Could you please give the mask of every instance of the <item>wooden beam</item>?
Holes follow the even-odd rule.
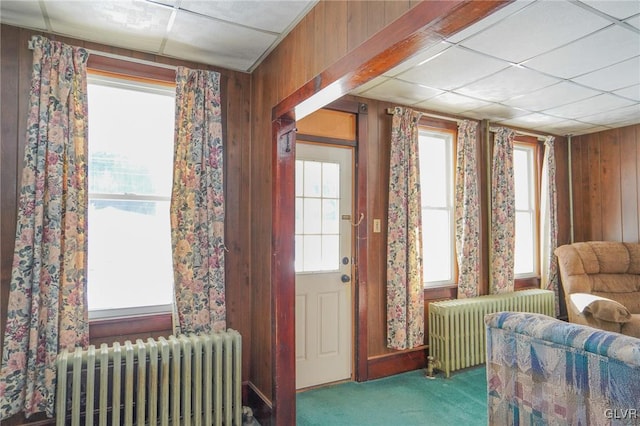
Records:
[[[288,112],[295,109],[297,119],[300,119],[396,66],[417,53],[437,43],[487,16],[512,0],[485,1],[451,0],[449,1],[424,1],[419,3],[395,21],[374,35],[279,103],[272,112],[272,120]]]

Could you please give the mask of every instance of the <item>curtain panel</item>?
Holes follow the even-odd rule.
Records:
[[[422,345],[424,341],[424,300],[422,272],[422,246],[421,217],[422,213],[418,148],[418,122],[422,114],[407,108],[396,107],[393,114],[390,159],[387,253],[387,346],[394,349],[407,349]]]
[[[495,133],[494,140],[491,181],[491,235],[490,258],[491,265],[490,286],[490,294],[496,294],[514,291],[515,213],[515,196],[513,162],[513,142],[516,132],[506,128],[498,128]]]
[[[54,413],[56,373],[55,360],[60,349],[88,346],[88,318],[86,288],[87,244],[87,160],[88,150],[86,62],[89,56],[86,50],[37,36],[32,39],[33,59],[24,165],[19,197],[15,244],[0,379],[0,418],[5,419],[21,411],[28,417],[35,413],[43,412],[51,418]]]
[[[455,231],[455,239],[458,267],[458,298],[478,297],[478,285],[480,281],[480,210],[477,165],[477,131],[478,123],[465,120],[458,124],[457,153],[455,187],[455,205],[454,209]]]
[[[225,256],[224,233],[225,213],[222,124],[221,117],[220,76],[217,72],[190,69],[180,66],[176,72],[176,114],[173,183],[170,212],[174,273],[175,299],[174,331],[178,334],[217,331],[226,329],[225,284]]]
[[[540,210],[541,216],[540,248],[541,270],[541,288],[554,291],[555,295],[555,310],[556,318],[559,314],[559,294],[558,271],[558,261],[553,251],[557,248],[557,233],[558,235],[557,216],[556,173],[554,143],[554,137],[549,136],[545,138],[544,146],[545,146],[542,171],[541,194]]]

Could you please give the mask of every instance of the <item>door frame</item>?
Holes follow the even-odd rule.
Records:
[[[351,173],[351,179],[349,183],[351,190],[351,215],[350,224],[355,224],[358,220],[355,215],[357,202],[356,195],[357,173],[356,169],[357,141],[357,135],[355,140],[337,139],[326,137],[320,137],[307,134],[303,134],[298,132],[296,138],[296,145],[301,144],[322,149],[323,148],[349,150]],[[349,376],[348,380],[354,380],[355,376],[355,351],[356,347],[355,332],[355,325],[357,320],[355,313],[357,308],[356,301],[356,285],[357,281],[356,272],[358,255],[357,251],[358,231],[359,226],[352,226],[351,234],[349,239],[350,251],[349,275],[351,279],[349,293],[350,298],[349,305],[349,313],[348,324],[350,328],[349,351]],[[297,391],[314,387],[323,386],[332,382],[332,380],[298,389],[296,384]],[[295,280],[296,294],[298,290],[298,274],[296,273]],[[296,326],[299,318],[295,317]],[[366,227],[364,219],[361,224]],[[295,376],[297,383],[297,369]],[[345,221],[341,217],[340,222]],[[343,213],[338,212],[339,216]],[[296,160],[298,155],[296,151]],[[346,286],[343,282],[341,285]]]
[[[329,145],[353,147],[353,207],[352,222],[357,223],[361,215],[365,215],[359,226],[355,226],[352,235],[352,319],[352,368],[351,379],[359,382],[366,381],[368,376],[367,325],[367,292],[366,294],[368,252],[367,239],[370,220],[367,216],[367,144],[359,142],[368,140],[368,104],[344,98],[333,102],[323,108],[336,111],[354,114],[356,118],[356,137],[355,141],[322,137],[305,134],[297,134],[297,139]]]
[[[404,14],[343,56],[294,92],[282,99],[272,110],[272,180],[271,269],[270,279],[272,334],[271,332],[272,392],[271,421],[277,425],[288,425],[296,423],[295,384],[295,373],[291,367],[295,362],[295,308],[295,284],[293,230],[294,216],[295,122],[297,114],[300,118],[334,101],[354,89],[389,70],[422,50],[435,45],[441,40],[450,36],[506,5],[512,0],[479,1],[454,0],[447,2],[419,2]],[[357,371],[361,373],[366,370],[367,335],[365,314],[358,312],[358,320],[355,332],[357,336]],[[366,304],[366,279],[358,279],[358,307]],[[357,171],[358,181],[356,188],[366,193],[366,179],[361,180]],[[357,150],[358,165],[366,166],[366,156]],[[361,257],[358,273],[366,272],[366,256]],[[366,213],[366,206],[357,205],[356,211]],[[366,241],[359,233],[359,242],[366,246]],[[359,135],[359,140],[366,141],[365,137]]]

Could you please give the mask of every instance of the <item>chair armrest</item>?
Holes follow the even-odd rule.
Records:
[[[570,295],[571,301],[581,314],[585,315],[589,314],[597,319],[616,323],[625,323],[630,321],[632,317],[631,314],[625,306],[613,300],[607,298],[586,293],[575,293]]]

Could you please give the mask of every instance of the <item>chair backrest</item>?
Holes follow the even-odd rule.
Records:
[[[558,258],[561,278],[565,295],[576,293],[590,293],[607,296],[618,293],[631,293],[640,291],[640,244],[634,243],[603,241],[593,241],[589,242],[581,242],[558,247],[555,252]]]

